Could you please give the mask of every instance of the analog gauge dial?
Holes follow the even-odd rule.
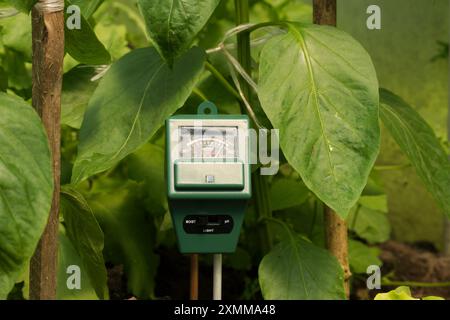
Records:
[[[218,159],[224,159],[237,158],[238,156],[237,146],[238,140],[238,131],[237,127],[204,127],[200,128],[190,127],[180,127],[180,157],[183,159],[209,159],[213,158]]]

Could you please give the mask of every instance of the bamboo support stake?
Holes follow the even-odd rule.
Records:
[[[344,272],[344,286],[347,299],[350,297],[350,279],[351,275],[348,258],[348,234],[346,221],[331,209],[326,206],[324,211],[325,233],[327,249],[335,256],[341,265]],[[336,14],[336,0],[313,0],[313,9],[314,23],[322,25],[327,25],[336,26],[337,17]]]
[[[52,204],[47,226],[41,238],[30,264],[30,300],[51,300],[56,299],[57,256],[58,248],[57,242],[59,221],[60,164],[60,114],[62,79],[62,70],[64,54],[64,1],[54,0],[41,0],[32,10],[32,31],[33,65],[32,78],[33,82],[32,91],[32,100],[33,106],[41,117],[48,136],[52,156],[54,180],[54,188]]]

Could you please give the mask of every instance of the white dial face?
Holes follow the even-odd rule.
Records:
[[[185,126],[187,127],[180,127],[180,157],[183,159],[196,159],[219,158],[238,158],[238,127],[206,127],[198,128]]]

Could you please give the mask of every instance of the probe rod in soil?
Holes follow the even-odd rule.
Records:
[[[222,254],[214,254],[213,259],[213,300],[221,300],[222,298]]]

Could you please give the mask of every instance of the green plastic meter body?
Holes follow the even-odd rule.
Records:
[[[166,120],[166,159],[167,191],[171,215],[178,242],[180,253],[227,253],[235,251],[248,200],[251,196],[251,176],[249,156],[249,121],[247,117],[242,115],[236,115],[200,114],[196,115],[182,115],[174,116]]]

